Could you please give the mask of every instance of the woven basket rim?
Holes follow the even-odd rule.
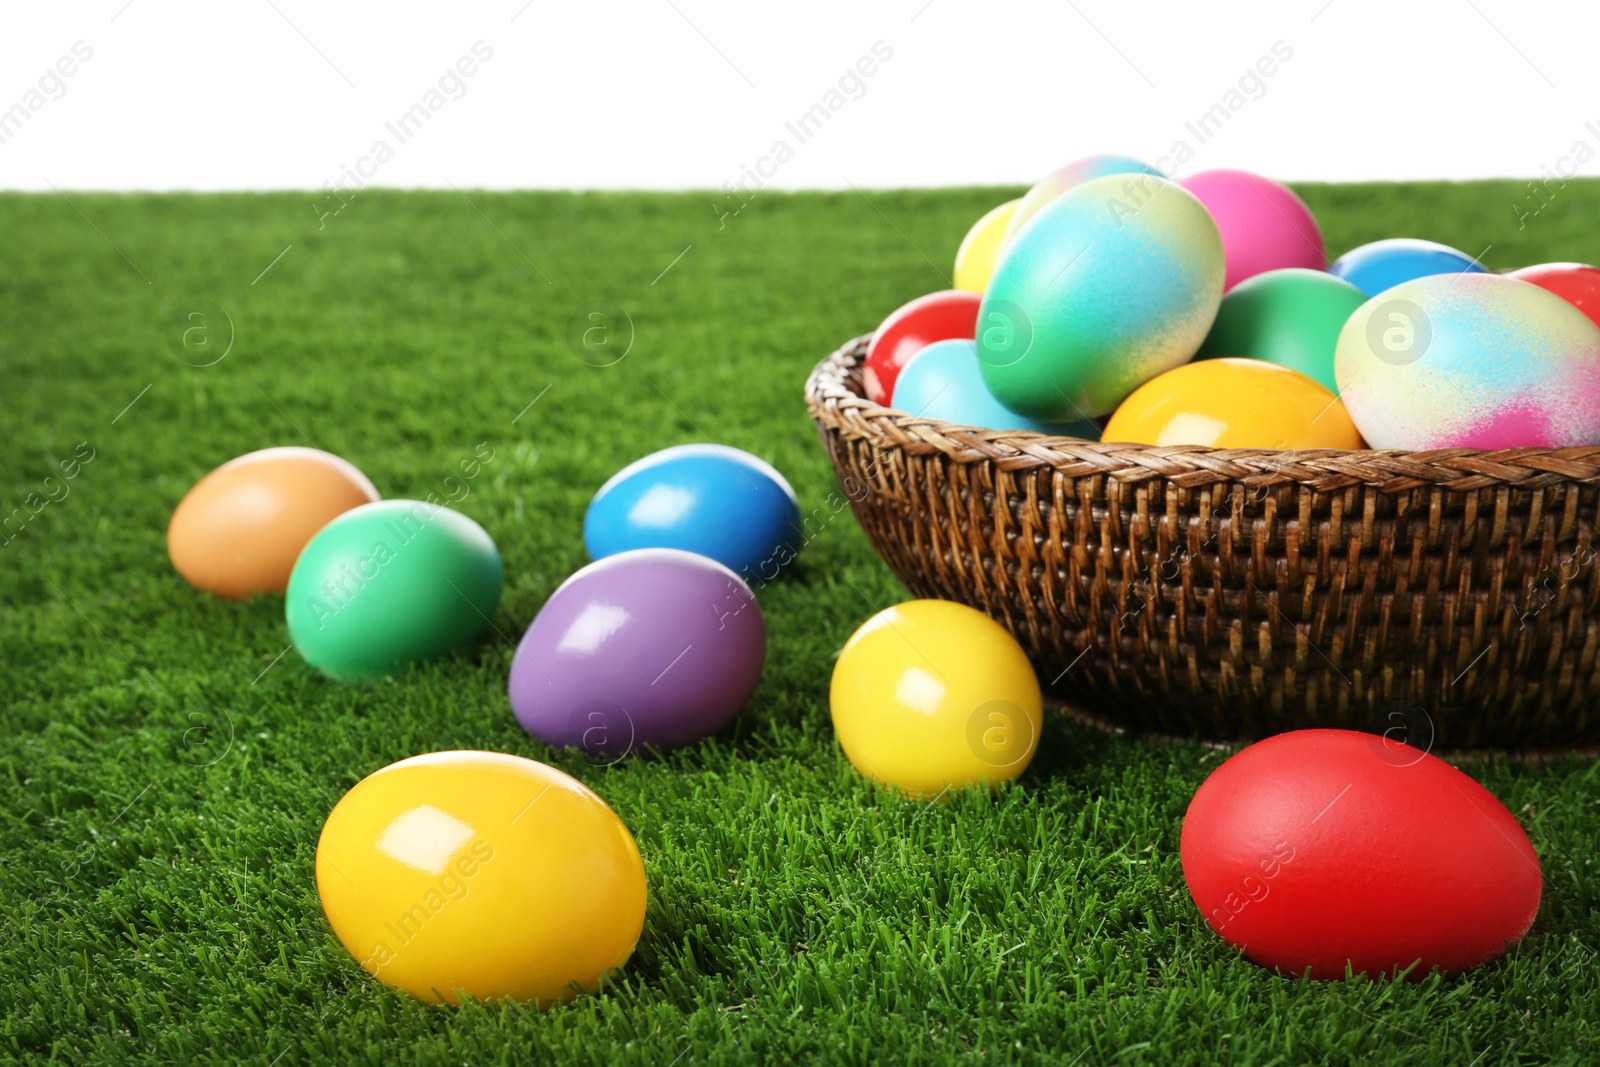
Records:
[[[1444,449],[1426,451],[1313,449],[1223,449],[1200,446],[1157,446],[1100,442],[1019,430],[998,431],[955,424],[882,406],[864,398],[856,384],[870,334],[851,339],[815,367],[806,381],[807,410],[818,425],[851,438],[902,447],[912,454],[942,453],[956,463],[991,462],[1010,472],[1046,467],[1074,477],[1099,473],[1127,483],[1161,478],[1183,488],[1234,480],[1253,487],[1295,483],[1323,492],[1361,484],[1389,493],[1431,486],[1459,492],[1498,487],[1536,489],[1564,483],[1600,484],[1600,444],[1555,449],[1523,447],[1500,450]]]

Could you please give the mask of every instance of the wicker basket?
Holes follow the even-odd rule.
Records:
[[[881,557],[916,595],[969,603],[1005,625],[1028,652],[1053,696],[1094,719],[1133,730],[1219,739],[1250,738],[1310,725],[1374,729],[1421,746],[1547,748],[1600,740],[1600,595],[1594,553],[1600,446],[1553,450],[1299,451],[1140,446],[968,428],[890,410],[863,399],[859,372],[868,337],[853,340],[817,366],[806,383],[806,402],[856,518]]]

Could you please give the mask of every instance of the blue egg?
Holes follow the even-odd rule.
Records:
[[[1095,440],[1099,439],[1099,428],[1086,418],[1067,423],[1050,423],[1020,415],[1002,406],[984,383],[974,341],[969,339],[950,339],[931,343],[918,352],[899,373],[891,402],[896,409],[914,415],[993,430],[1023,430]]]
[[[769,579],[793,558],[803,540],[797,499],[787,480],[772,466],[749,453],[721,444],[689,444],[658,451],[623,468],[602,486],[589,505],[584,522],[585,546],[594,560],[637,548],[674,548],[707,556],[747,578],[758,573]]]
[[[1329,272],[1361,290],[1369,298],[1397,285],[1426,276],[1461,273],[1488,273],[1471,256],[1439,243],[1412,238],[1390,238],[1369,243],[1346,252],[1328,268]]]

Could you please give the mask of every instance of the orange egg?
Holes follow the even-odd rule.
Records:
[[[330,453],[302,447],[276,447],[253,452],[229,461],[206,475],[186,495],[175,510],[167,534],[169,554],[178,572],[197,589],[238,600],[257,592],[284,592],[298,554],[316,532],[344,511],[381,499],[373,484],[355,466]]]
[[[1135,390],[1115,411],[1100,440],[1161,446],[1199,445],[1223,448],[1330,449],[1361,449],[1364,444],[1342,401],[1317,381],[1291,368],[1259,360],[1229,357],[1192,362],[1160,374]]]

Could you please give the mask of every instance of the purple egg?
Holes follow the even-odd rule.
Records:
[[[555,746],[581,748],[591,757],[612,763],[640,744],[668,748],[689,744],[718,732],[738,714],[759,681],[766,653],[765,622],[749,588],[732,570],[706,557],[675,549],[650,548],[627,551],[595,561],[573,574],[551,595],[519,643],[509,676],[509,697],[517,719],[530,734]]]

